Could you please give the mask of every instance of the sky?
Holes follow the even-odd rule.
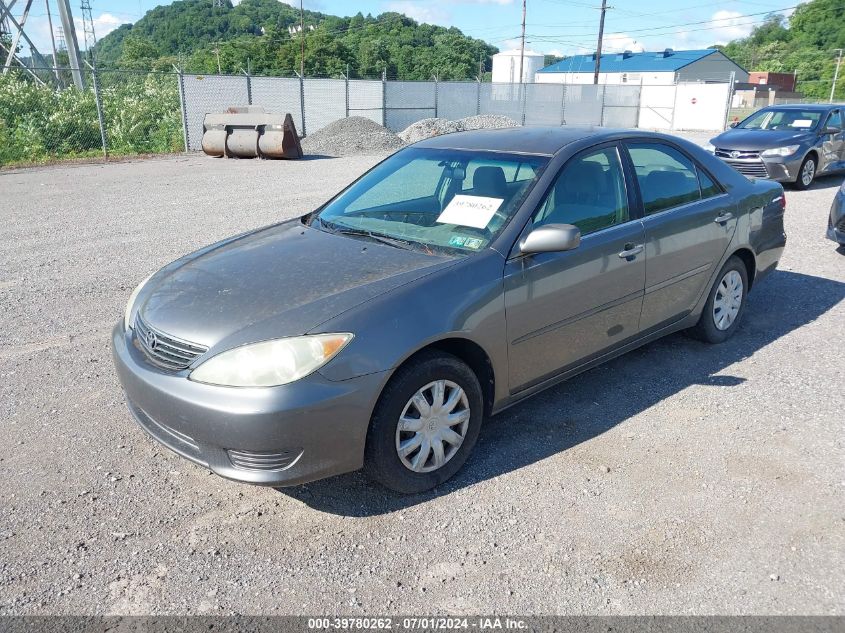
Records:
[[[790,14],[799,0],[716,0],[709,2],[698,0],[610,0],[605,25],[604,50],[609,52],[674,49],[678,50],[703,48],[745,36],[771,12]],[[305,7],[334,15],[377,14],[389,11],[401,12],[421,22],[457,27],[467,34],[485,40],[501,49],[518,48],[521,25],[522,0],[305,0]],[[566,55],[595,51],[601,0],[527,0],[526,48],[547,54]],[[156,5],[170,3],[153,0],[90,0],[97,38],[102,37],[122,24],[134,22]],[[54,26],[59,24],[55,0],[35,0],[29,18],[27,30],[42,53],[47,54],[50,50],[45,1],[50,3]],[[80,47],[85,48],[78,0],[71,0]],[[19,0],[12,13],[18,18],[25,1]],[[298,7],[298,0],[283,0]]]

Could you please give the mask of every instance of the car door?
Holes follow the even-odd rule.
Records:
[[[580,245],[571,251],[520,255],[517,246],[506,263],[504,280],[509,358],[509,382],[512,393],[535,384],[635,336],[637,332],[645,280],[644,237],[642,225],[631,213],[633,207],[619,149],[616,144],[605,144],[585,151],[569,160],[563,167],[522,234],[544,224],[575,224],[582,233]]]
[[[838,132],[833,134],[823,134],[822,143],[823,162],[818,167],[823,170],[829,163],[836,163],[845,159],[845,133],[843,117],[841,110],[835,110],[830,113],[821,129],[831,128],[838,129]]]
[[[704,291],[713,271],[726,251],[737,226],[736,205],[716,181],[689,156],[674,146],[658,141],[626,142],[626,148],[635,172],[642,211],[645,236],[646,270],[645,287],[640,328],[643,333],[659,329],[687,315],[693,308]]]

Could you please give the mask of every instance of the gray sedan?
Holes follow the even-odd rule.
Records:
[[[796,104],[770,107],[758,111],[710,141],[710,151],[746,176],[771,179],[792,184],[795,188],[806,189],[818,175],[845,171],[845,108],[839,105],[817,104]]]
[[[670,136],[634,131],[564,128],[522,128],[459,133],[426,140],[392,155],[316,211],[305,216],[228,239],[171,263],[139,285],[129,299],[124,319],[113,331],[113,357],[132,414],[147,432],[170,449],[224,477],[257,484],[293,485],[362,468],[385,486],[407,493],[430,489],[455,474],[471,453],[484,419],[548,387],[657,338],[683,329],[712,344],[728,340],[739,327],[748,292],[775,268],[785,244],[783,190],[777,183],[748,180],[697,146]]]

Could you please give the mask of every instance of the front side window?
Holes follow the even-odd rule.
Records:
[[[822,112],[816,111],[808,111],[797,109],[776,109],[774,110],[763,110],[752,115],[740,123],[737,127],[742,129],[759,130],[811,130],[820,122]]]
[[[841,130],[843,127],[843,122],[842,115],[841,111],[838,110],[831,113],[827,120],[826,127],[837,128]]]
[[[331,201],[308,221],[314,227],[363,239],[389,238],[396,245],[428,252],[469,253],[486,247],[511,219],[548,162],[547,157],[465,150],[410,148],[399,152],[377,166]]]
[[[533,225],[558,224],[571,224],[577,226],[584,235],[628,221],[629,217],[628,201],[621,161],[616,147],[609,147],[575,157],[564,166],[533,218]]]
[[[661,144],[643,144],[631,144],[628,149],[634,166],[641,194],[645,214],[649,215],[701,199],[701,194],[698,175],[694,164],[685,155],[671,147]]]

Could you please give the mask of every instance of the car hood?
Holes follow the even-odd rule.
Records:
[[[457,261],[453,258],[432,256],[377,243],[328,233],[306,226],[295,220],[227,240],[175,262],[152,277],[139,298],[139,313],[148,324],[171,336],[210,347],[224,343],[226,347],[273,338],[305,334],[320,324],[366,301]]]
[[[734,150],[761,150],[793,145],[812,140],[814,134],[805,131],[775,130],[758,130],[730,129],[712,139],[711,144],[718,148]]]

